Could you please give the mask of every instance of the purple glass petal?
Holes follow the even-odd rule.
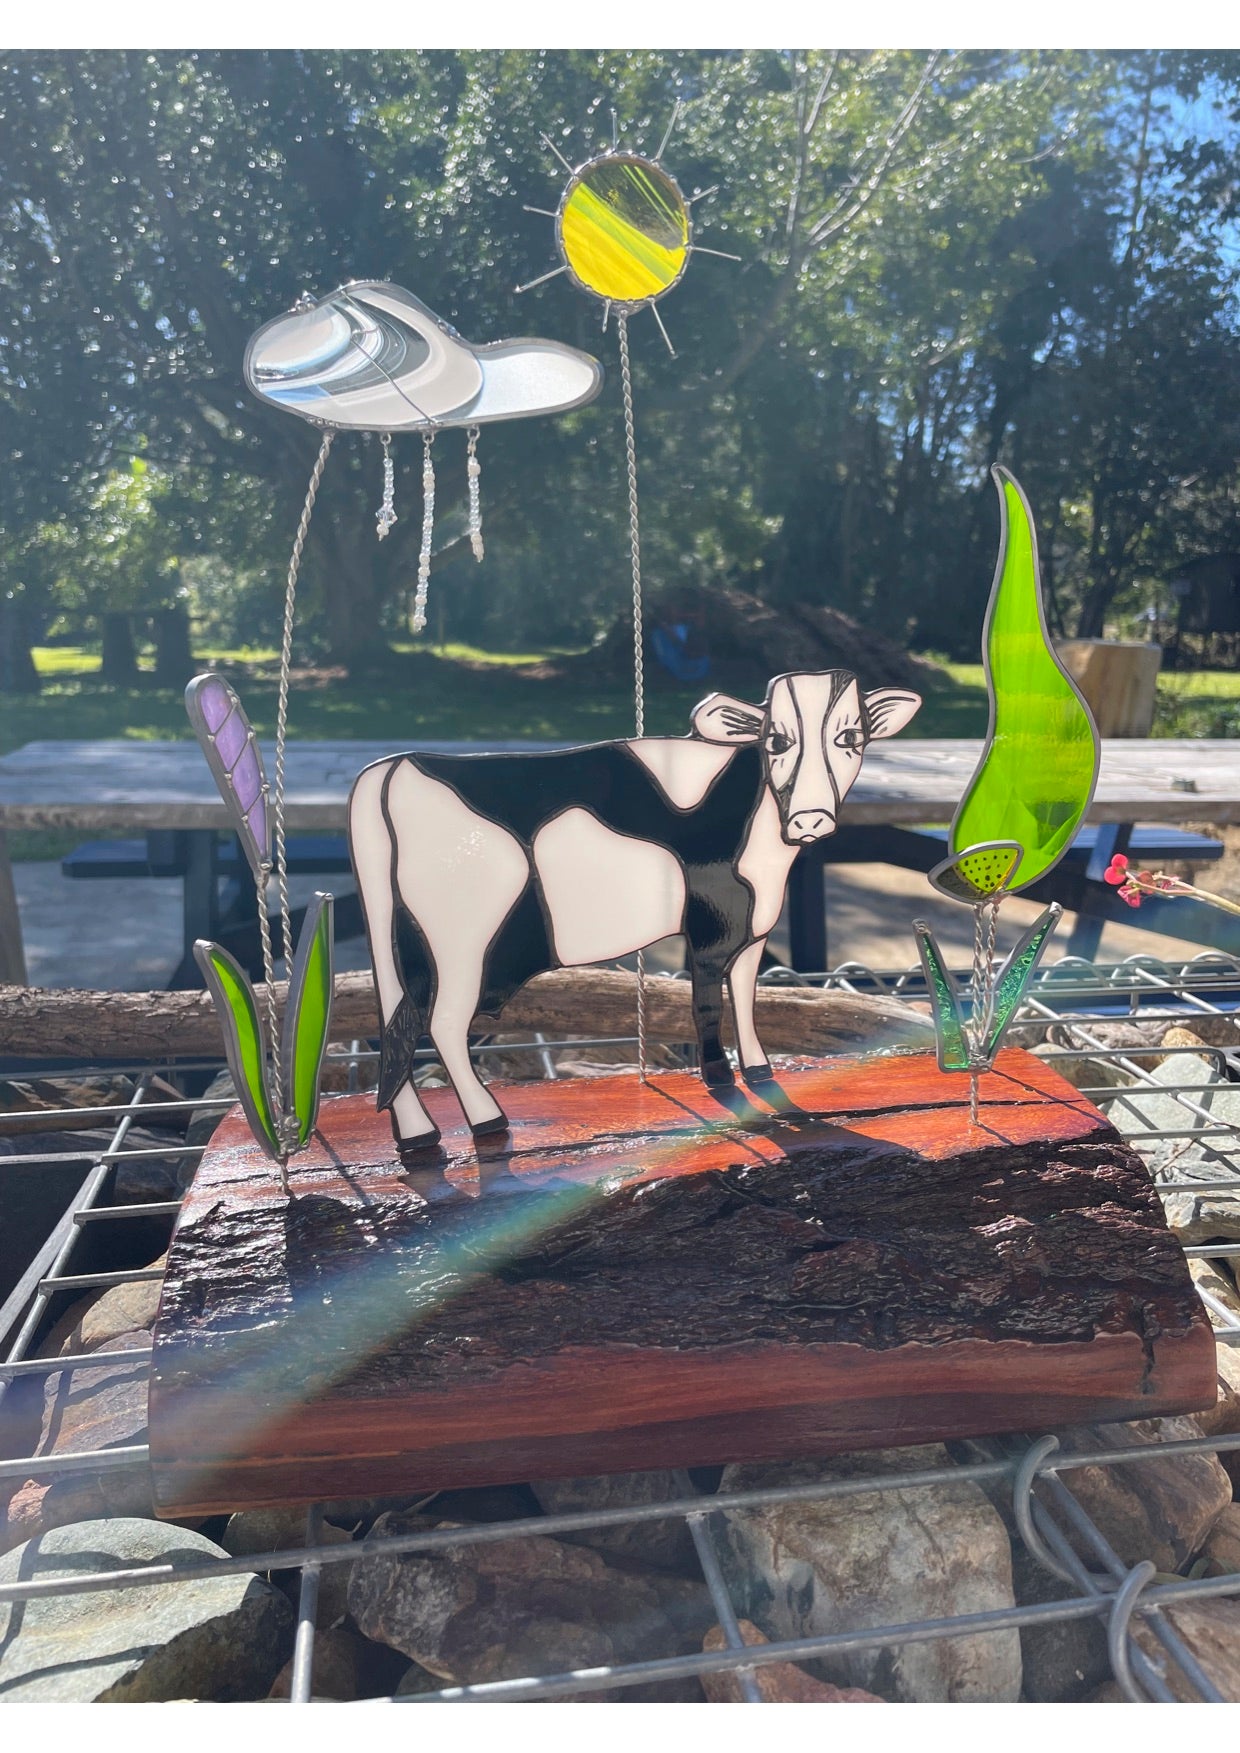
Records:
[[[199,687],[196,697],[204,720],[212,734],[216,733],[232,709],[233,702],[230,689],[218,677],[212,677]]]
[[[246,745],[248,725],[241,711],[234,711],[215,734],[215,746],[218,754],[226,769],[232,769]]]
[[[262,795],[247,815],[247,823],[254,840],[264,859],[270,856],[270,845],[267,822],[266,801]]]
[[[261,772],[255,748],[251,744],[245,750],[230,776],[232,785],[242,811],[247,814],[253,807],[261,792]]]

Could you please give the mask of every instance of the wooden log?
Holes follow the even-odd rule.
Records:
[[[314,1146],[292,1162],[290,1198],[234,1114],[206,1151],[173,1239],[154,1344],[149,1430],[157,1506],[171,1517],[242,1507],[631,1469],[765,1459],[1197,1409],[1215,1400],[1214,1338],[1144,1166],[1097,1111],[1042,1061],[1013,1048],[981,1082],[981,1126],[969,1126],[966,1081],[940,1073],[928,1054],[795,1063],[778,1073],[786,1109],[737,1093],[725,1106],[688,1073],[508,1087],[512,1135],[476,1148],[447,1090],[426,1097],[445,1138],[423,1170],[400,1172],[386,1121],[363,1095],[328,1099]]]
[[[0,986],[0,1053],[31,1057],[151,1059],[220,1052],[220,1029],[207,992],[131,992],[50,990]],[[828,1052],[856,1048],[922,1044],[933,1037],[930,1021],[894,999],[781,985],[758,989],[757,1024],[767,1051]],[[632,1034],[636,1024],[636,979],[626,972],[581,968],[556,970],[535,977],[512,998],[499,1019],[505,1032],[540,1031],[553,1038]],[[378,1021],[371,974],[346,972],[335,980],[333,1039],[371,1038],[378,1033]],[[688,982],[663,978],[648,982],[647,1028],[653,1041],[684,1042],[694,1039]],[[280,982],[276,995],[282,1012],[288,987]],[[259,986],[260,1011],[265,1005],[265,987]]]

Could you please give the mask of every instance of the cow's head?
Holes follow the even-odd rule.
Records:
[[[759,708],[716,692],[702,701],[692,714],[693,733],[709,742],[734,746],[761,743],[767,779],[779,807],[782,837],[789,844],[809,844],[834,832],[839,806],[858,774],[866,746],[873,739],[889,737],[905,727],[921,705],[921,696],[906,689],[884,688],[861,694],[855,674],[839,669],[820,672],[784,674],[771,680],[764,705]]]

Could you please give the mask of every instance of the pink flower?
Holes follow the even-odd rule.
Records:
[[[1141,899],[1141,891],[1134,886],[1127,885],[1119,890],[1119,898],[1134,908],[1139,907]]]
[[[1128,860],[1124,854],[1117,853],[1113,857],[1107,869],[1103,874],[1104,881],[1114,886],[1119,886],[1128,880]]]

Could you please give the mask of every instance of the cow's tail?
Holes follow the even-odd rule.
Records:
[[[426,1029],[436,985],[435,972],[428,945],[416,922],[406,908],[398,905],[394,921],[394,946],[396,963],[404,994],[391,1018],[382,1031],[379,1079],[376,1101],[379,1108],[390,1108],[402,1086],[411,1078],[417,1048]]]

